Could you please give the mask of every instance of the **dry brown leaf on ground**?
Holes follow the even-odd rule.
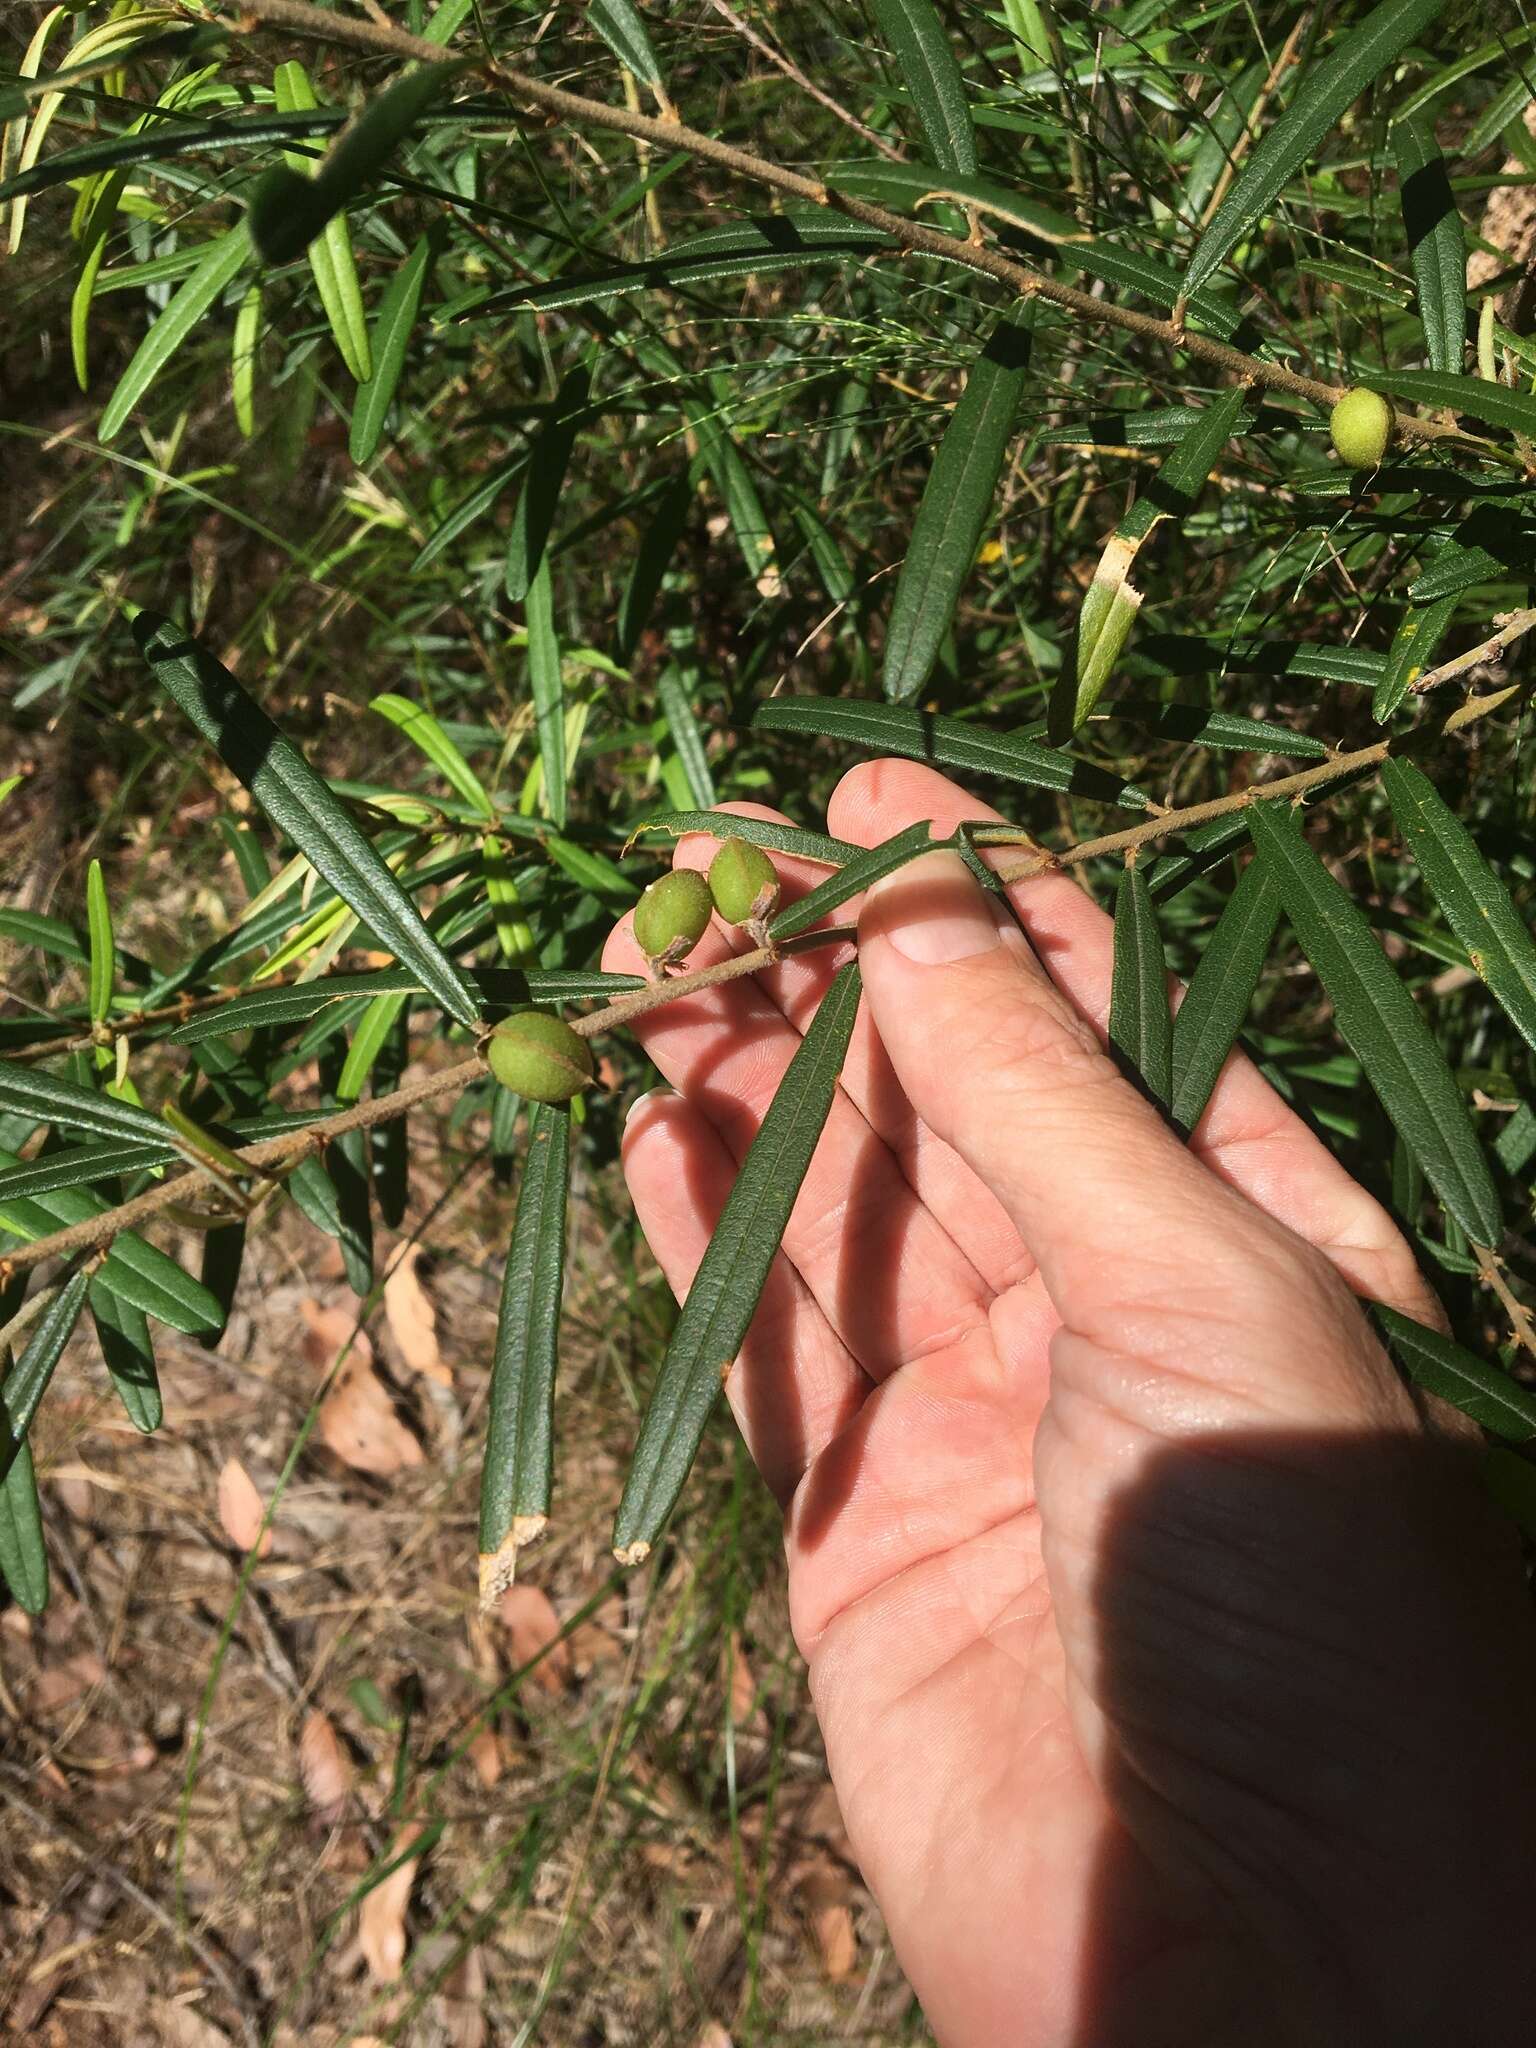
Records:
[[[436,2003],[450,2048],[484,2048],[489,2036],[484,2009],[485,1971],[480,1949],[471,1948],[447,1980]]]
[[[230,2036],[207,2019],[190,2004],[163,1998],[150,2000],[150,2014],[154,2040],[164,2048],[230,2048]]]
[[[407,1945],[405,1916],[420,1859],[409,1857],[368,1893],[360,1905],[358,1944],[371,1975],[379,1983],[394,1983],[401,1976]],[[412,1822],[402,1828],[389,1855],[391,1863],[407,1853],[424,1831],[421,1824]]]
[[[300,1777],[315,1814],[329,1826],[335,1825],[344,1815],[350,1799],[353,1781],[353,1771],[345,1750],[329,1718],[320,1710],[312,1709],[305,1717],[297,1745]]]
[[[261,1495],[239,1458],[230,1455],[220,1472],[217,1491],[218,1513],[221,1526],[235,1549],[245,1554],[256,1546],[261,1557],[269,1555],[273,1546],[273,1530],[263,1527],[265,1505]]]
[[[758,1690],[756,1679],[738,1633],[733,1631],[730,1638],[731,1658],[731,1705],[733,1721],[738,1728],[746,1728],[755,1723],[766,1731],[766,1717],[760,1713],[754,1716]]]
[[[732,2039],[724,2027],[717,2022],[710,2021],[698,2038],[695,2048],[733,2048]]]
[[[349,1359],[360,1360],[371,1367],[374,1359],[374,1349],[366,1331],[360,1327],[355,1314],[340,1306],[325,1307],[313,1299],[304,1299],[299,1306],[306,1326],[304,1349],[306,1356],[317,1372],[327,1372],[340,1353],[347,1348]]]
[[[827,1980],[841,1983],[853,1973],[857,1963],[857,1943],[852,1913],[853,1885],[847,1873],[827,1855],[820,1853],[795,1868],[791,1878],[811,1925]]]
[[[571,1656],[568,1644],[561,1638],[561,1624],[549,1597],[540,1589],[525,1582],[511,1585],[501,1597],[498,1610],[509,1633],[513,1666],[520,1668],[539,1658],[530,1675],[532,1681],[553,1694],[561,1691],[571,1676]]]
[[[35,1714],[46,1715],[76,1703],[84,1694],[105,1681],[106,1669],[99,1655],[92,1650],[77,1654],[61,1664],[47,1666],[41,1670],[28,1699],[29,1708]]]
[[[504,1769],[503,1745],[496,1730],[483,1726],[470,1741],[466,1752],[483,1786],[489,1789],[499,1781]]]
[[[388,1389],[368,1365],[355,1358],[340,1368],[333,1385],[321,1403],[317,1426],[322,1441],[353,1469],[384,1478],[424,1463],[424,1453],[417,1437],[400,1419]]]
[[[436,1333],[437,1313],[422,1284],[417,1269],[421,1254],[419,1245],[409,1244],[398,1253],[383,1286],[384,1304],[388,1326],[407,1368],[443,1387],[452,1387],[452,1373],[442,1361]]]

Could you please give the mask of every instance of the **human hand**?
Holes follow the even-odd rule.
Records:
[[[1185,1148],[1103,1052],[1111,973],[1111,922],[1069,878],[1048,873],[1008,891],[1013,917],[994,908],[952,854],[935,854],[887,879],[863,902],[858,936],[866,996],[834,1106],[727,1393],[759,1468],[785,1505],[791,1605],[849,1834],[909,1977],[944,2048],[1162,2048],[1162,2044],[1510,2044],[1529,2040],[1536,1982],[1524,1920],[1536,1864],[1533,1629],[1513,1539],[1484,1506],[1463,1430],[1428,1413],[1400,1383],[1350,1290],[1429,1322],[1441,1317],[1394,1225],[1239,1055]],[[635,1026],[675,1093],[646,1097],[625,1132],[625,1171],[647,1237],[675,1290],[686,1291],[736,1169],[839,958],[828,950],[674,1002]],[[852,770],[831,800],[829,830],[869,845],[924,817],[941,833],[992,813],[927,767],[888,760]],[[705,967],[743,942],[716,925],[689,963]],[[605,966],[637,965],[626,922],[609,942]],[[705,867],[715,842],[683,841],[677,863]],[[818,871],[780,859],[789,899]]]

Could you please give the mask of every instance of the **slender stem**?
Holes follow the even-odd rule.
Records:
[[[1514,1293],[1504,1275],[1497,1254],[1488,1248],[1477,1246],[1474,1251],[1482,1278],[1495,1294],[1509,1317],[1516,1343],[1536,1357],[1536,1329],[1530,1310]]]
[[[1411,685],[1412,694],[1422,694],[1488,660],[1518,639],[1536,627],[1536,608],[1516,611],[1497,621],[1498,630],[1476,646],[1425,674]]]
[[[1112,326],[1158,342],[1245,381],[1331,407],[1343,394],[1344,386],[1322,382],[1186,329],[1182,321],[1164,319],[1105,301],[1018,262],[985,242],[956,238],[847,193],[830,191],[825,183],[675,122],[572,93],[497,62],[471,65],[490,84],[578,126],[607,129],[642,138],[668,151],[682,150],[731,173],[886,232],[906,250],[936,256],[992,277],[1023,298],[1043,298],[1089,323]],[[437,64],[444,60],[443,48],[407,32],[320,10],[301,0],[227,0],[241,16],[314,39]],[[1510,452],[1439,419],[1399,412],[1396,431],[1408,439],[1454,442],[1500,462],[1520,464]]]

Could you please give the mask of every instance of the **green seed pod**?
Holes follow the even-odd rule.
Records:
[[[708,884],[716,910],[728,923],[741,927],[770,917],[779,899],[779,879],[771,860],[761,848],[737,836],[722,842],[708,870]]]
[[[532,1100],[552,1104],[566,1102],[589,1084],[594,1072],[592,1056],[586,1041],[560,1018],[532,1009],[513,1014],[491,1032],[483,1050],[493,1076],[505,1087]]]
[[[1350,390],[1334,405],[1330,417],[1330,432],[1334,447],[1342,460],[1353,469],[1374,469],[1381,463],[1390,440],[1393,424],[1393,409],[1384,397],[1372,390],[1357,387]]]
[[[647,887],[633,913],[634,940],[654,967],[661,968],[681,960],[692,950],[708,926],[712,905],[709,887],[702,875],[691,869],[675,869]]]

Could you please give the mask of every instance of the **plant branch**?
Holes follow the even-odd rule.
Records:
[[[673,121],[576,94],[494,61],[470,64],[489,84],[577,126],[606,129],[638,137],[668,151],[682,150],[738,176],[881,230],[910,252],[932,255],[990,276],[1022,298],[1045,298],[1084,321],[1136,334],[1227,372],[1237,379],[1331,407],[1343,394],[1344,386],[1322,382],[1185,328],[1182,322],[1146,314],[1100,299],[1019,262],[986,243],[959,239],[847,193],[830,191],[825,183]],[[224,0],[247,20],[282,28],[311,39],[431,63],[443,62],[443,47],[404,31],[328,12],[297,0]],[[1436,418],[1399,412],[1396,431],[1411,440],[1455,442],[1504,463],[1519,462],[1509,451]]]
[[[1394,751],[1418,739],[1416,734],[1402,733],[1319,762],[1313,767],[1212,800],[1164,812],[1140,825],[1075,844],[1059,853],[1047,850],[996,870],[1000,882],[1006,885],[1100,857],[1132,851],[1175,832],[1181,832],[1265,800],[1296,799],[1356,773],[1378,767]],[[1519,694],[1525,685],[1516,684],[1484,697],[1467,700],[1443,722],[1439,734],[1446,737],[1481,720]]]

